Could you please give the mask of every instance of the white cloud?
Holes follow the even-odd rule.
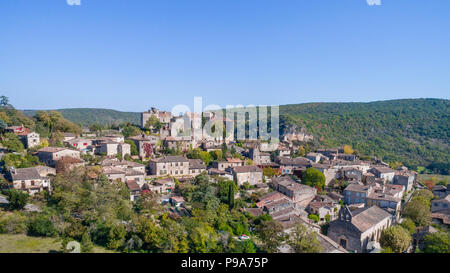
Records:
[[[373,5],[380,6],[381,4],[381,0],[366,0],[367,4],[370,6],[375,6]]]
[[[80,6],[81,4],[81,0],[66,0],[67,4],[71,6],[75,5]]]

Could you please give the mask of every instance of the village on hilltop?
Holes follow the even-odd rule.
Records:
[[[403,166],[393,167],[379,159],[363,160],[350,146],[310,150],[308,145],[315,137],[301,130],[287,130],[275,141],[250,140],[246,141],[236,140],[233,135],[210,136],[196,121],[202,123],[216,119],[213,113],[187,113],[177,116],[169,112],[153,108],[141,114],[140,134],[125,137],[120,130],[106,130],[94,132],[85,128],[81,134],[63,133],[62,146],[44,146],[39,134],[22,125],[5,127],[3,132],[17,135],[26,149],[35,149],[34,155],[39,159],[38,165],[24,168],[10,167],[3,175],[8,187],[24,192],[32,197],[45,191],[51,195],[53,190],[52,183],[56,175],[80,168],[88,168],[89,179],[95,180],[104,175],[110,182],[124,183],[129,191],[129,201],[134,203],[149,194],[155,195],[168,214],[175,218],[192,216],[192,204],[179,188],[193,183],[203,175],[213,182],[232,181],[236,188],[227,199],[231,207],[236,199],[245,200],[239,211],[254,217],[267,216],[282,225],[283,231],[289,235],[299,222],[315,234],[321,246],[321,252],[331,253],[366,252],[381,252],[380,240],[384,231],[405,221],[404,208],[424,187],[417,179],[417,173]],[[434,198],[431,204],[432,222],[449,227],[450,221],[449,198],[450,186],[434,187]],[[412,252],[423,243],[424,236],[437,230],[428,224],[413,231],[410,244],[402,252]],[[283,243],[278,248],[278,252],[296,252],[291,245]],[[191,135],[183,135],[181,131],[187,120],[193,130]],[[2,150],[2,157],[11,152],[5,146]],[[239,239],[246,240],[250,234],[242,234]]]

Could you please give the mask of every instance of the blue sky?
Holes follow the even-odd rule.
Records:
[[[68,6],[65,0],[1,0],[0,5],[0,93],[10,97],[11,103],[20,109],[49,109],[83,107],[107,108],[128,111],[143,111],[152,106],[170,110],[176,104],[193,105],[193,96],[203,96],[203,104],[234,105],[267,105],[311,102],[370,101],[390,99],[427,97],[450,98],[450,0],[382,0],[382,6],[369,6],[365,0],[123,0],[81,0],[81,6]]]

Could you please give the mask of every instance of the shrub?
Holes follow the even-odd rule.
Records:
[[[9,208],[15,210],[20,210],[24,208],[27,203],[29,196],[25,193],[21,191],[13,189],[8,189],[10,190],[5,190],[3,191],[5,195],[6,195],[9,202]]]
[[[47,217],[43,215],[39,215],[30,219],[30,220],[27,225],[27,231],[28,235],[32,236],[53,237],[57,235],[57,231],[53,224],[48,217]]]
[[[311,214],[307,217],[312,220],[316,223],[318,223],[320,220],[319,216],[315,214]]]

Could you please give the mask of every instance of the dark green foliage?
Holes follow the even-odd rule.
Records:
[[[235,188],[234,184],[230,184],[229,186],[228,197],[228,204],[231,210],[234,206],[234,202]]]
[[[21,191],[13,189],[8,189],[10,190],[4,190],[3,192],[7,197],[9,203],[8,205],[10,209],[15,210],[20,210],[24,208],[27,203],[29,196],[29,195]]]
[[[95,124],[104,125],[116,125],[124,123],[139,124],[140,122],[140,113],[130,112],[123,112],[112,110],[106,109],[84,108],[76,108],[72,109],[60,109],[56,111],[61,113],[65,118],[75,123],[80,124],[87,126]],[[33,110],[25,110],[24,112],[26,115],[31,117],[35,115],[37,111]]]
[[[136,126],[129,124],[128,124],[123,128],[122,133],[126,138],[133,136],[139,135],[141,132],[141,130]]]
[[[414,221],[412,221],[412,220],[408,218],[404,220],[400,225],[401,226],[407,230],[408,230],[408,231],[412,236],[415,232],[416,228]]]
[[[13,152],[21,152],[24,150],[24,146],[22,142],[20,140],[18,136],[12,133],[7,133],[3,135],[2,139],[1,144],[9,150]]]
[[[450,236],[448,232],[444,232],[440,231],[439,232],[433,233],[426,236],[425,235],[424,242],[424,252],[427,253],[444,253],[448,254],[450,250]]]
[[[27,234],[31,236],[52,237],[56,236],[57,235],[57,231],[50,219],[47,216],[39,214],[31,218],[27,224]]]
[[[450,119],[449,111],[450,101],[442,99],[408,99],[363,103],[312,103],[280,106],[281,129],[293,124],[297,124],[307,129],[310,133],[314,134],[317,140],[323,137],[323,141],[316,143],[324,147],[338,147],[346,144],[350,145],[361,154],[379,157],[388,162],[398,161],[413,169],[417,166],[427,166],[432,163],[450,163],[450,149],[448,145],[450,141],[450,133],[449,129]]]

